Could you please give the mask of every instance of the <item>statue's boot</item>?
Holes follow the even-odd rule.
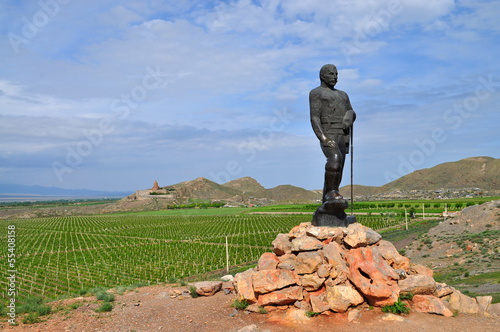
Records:
[[[326,171],[325,174],[325,184],[323,193],[324,197],[323,198],[324,208],[328,210],[335,209],[333,205],[337,205],[337,200],[343,198],[339,191],[340,172]]]

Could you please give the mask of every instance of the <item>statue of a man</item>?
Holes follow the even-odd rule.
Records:
[[[313,129],[320,142],[322,150],[327,159],[325,167],[325,178],[323,192],[323,212],[334,210],[334,206],[339,206],[339,201],[342,197],[339,192],[339,187],[341,182],[343,169],[346,155],[349,151],[349,128],[353,125],[356,115],[352,108],[348,95],[343,91],[335,89],[338,77],[338,72],[336,67],[332,64],[326,64],[321,68],[320,73],[321,85],[311,91],[309,96],[310,108],[310,118]],[[343,199],[343,204],[348,204]]]

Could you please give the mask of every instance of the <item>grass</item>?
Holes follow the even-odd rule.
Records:
[[[189,290],[190,294],[192,297],[193,298],[197,298],[199,296],[197,292],[196,293],[196,288],[194,286],[190,286]]]
[[[320,312],[308,311],[306,313],[307,318],[308,317],[313,317],[317,316],[321,314]]]
[[[97,300],[101,300],[105,302],[111,302],[115,300],[115,296],[113,294],[109,293],[106,291],[100,291],[96,294]]]
[[[241,207],[228,207],[226,208],[219,208],[197,209],[175,209],[152,211],[134,212],[126,213],[112,214],[117,216],[120,215],[132,215],[155,216],[203,216],[208,215],[212,216],[217,215],[232,215],[239,214],[248,211],[252,209]]]
[[[108,312],[112,310],[113,308],[112,304],[108,302],[104,302],[106,303],[100,304],[102,305],[95,310],[95,311],[99,313],[102,312]]]

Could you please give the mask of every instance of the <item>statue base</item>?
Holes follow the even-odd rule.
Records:
[[[344,210],[349,207],[349,203],[343,197],[339,197],[325,202],[319,207],[317,209],[313,215],[312,222],[314,226],[346,227],[348,227],[349,224],[357,222],[355,216],[347,216]]]

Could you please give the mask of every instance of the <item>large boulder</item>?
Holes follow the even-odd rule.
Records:
[[[402,293],[425,294],[430,295],[434,294],[436,290],[437,286],[435,280],[431,277],[427,275],[410,275],[405,279],[397,281],[399,286],[401,294]]]
[[[291,244],[289,236],[286,234],[278,234],[275,240],[272,241],[273,251],[277,256],[280,256],[291,253]]]
[[[323,288],[321,290],[316,292],[310,293],[309,298],[311,306],[313,312],[322,312],[326,311],[330,309],[330,306],[327,300],[326,295],[326,290],[327,289]]]
[[[413,263],[410,263],[410,269],[409,273],[413,274],[426,275],[433,277],[433,270],[422,265]]]
[[[493,296],[477,296],[476,298],[477,304],[478,302],[479,310],[482,312],[487,312],[489,307],[491,304],[493,298],[491,297]]]
[[[325,278],[319,278],[318,273],[315,273],[311,274],[299,275],[299,282],[298,284],[302,286],[306,291],[314,291],[320,288],[323,284],[325,280]]]
[[[337,312],[343,313],[351,306],[355,306],[360,304],[364,302],[364,298],[357,290],[350,286],[341,285],[337,285],[332,287],[327,287],[327,293],[326,297],[329,306],[332,311]]]
[[[434,293],[435,296],[440,298],[444,297],[453,293],[454,289],[446,284],[444,283],[440,283],[436,282],[436,289]]]
[[[288,287],[284,289],[279,290],[264,294],[259,295],[258,302],[259,306],[274,305],[283,305],[293,303],[299,301],[303,299],[303,290],[301,286],[294,286],[292,287]]]
[[[198,282],[194,284],[195,289],[197,294],[203,296],[211,296],[215,294],[217,292],[221,290],[222,286],[222,281],[201,281],[203,282]]]
[[[336,279],[335,284],[346,282],[349,274],[349,269],[343,256],[347,253],[338,243],[334,242],[330,242],[323,248],[322,252],[327,263],[332,266],[331,271],[331,275],[333,279]]]
[[[306,231],[311,228],[313,227],[311,222],[304,222],[306,223],[301,223],[300,225],[293,227],[290,231],[288,235],[291,240],[306,235]]]
[[[449,310],[445,303],[442,299],[429,295],[415,295],[413,298],[413,307],[416,311],[420,312],[431,313],[441,315],[448,317],[453,316],[453,311]]]
[[[323,245],[318,239],[306,235],[298,237],[292,240],[292,244],[291,248],[292,252],[310,251],[322,249]]]
[[[380,254],[389,264],[393,269],[402,269],[406,272],[409,272],[410,266],[410,260],[406,257],[402,256],[391,242],[383,240],[380,240],[377,245],[373,250],[377,250]]]
[[[297,259],[296,255],[292,254],[284,254],[286,255],[279,256],[278,259],[279,260],[278,267],[279,269],[290,270],[295,270],[295,268],[297,264]]]
[[[449,303],[452,309],[452,310],[460,312],[460,313],[475,314],[479,313],[479,306],[476,299],[467,296],[463,294],[456,289],[450,296]]]
[[[294,271],[284,270],[262,270],[254,273],[252,277],[253,286],[253,290],[257,293],[268,293],[278,289],[280,289],[290,285],[295,285],[299,280],[297,275]]]
[[[306,234],[314,237],[320,240],[330,239],[334,241],[339,240],[340,240],[344,237],[346,230],[346,228],[342,227],[334,227],[336,228],[325,226],[322,226],[318,227],[313,227],[309,229],[306,230]]]
[[[395,272],[381,256],[377,253],[373,253],[370,247],[360,247],[362,248],[352,249],[346,254],[346,260],[349,266],[349,279],[366,298],[371,305],[378,306],[382,306],[388,304],[392,304],[397,301],[399,294],[399,288],[397,284],[398,276]]]
[[[273,253],[264,253],[260,258],[257,265],[257,269],[260,271],[265,270],[274,270],[276,269],[279,262],[279,260],[277,256]]]
[[[376,243],[382,238],[381,235],[369,228],[359,223],[354,223],[349,225],[347,229],[347,233],[344,238],[343,241],[352,248],[362,247],[365,246],[372,245]]]
[[[310,274],[316,272],[320,265],[323,264],[323,259],[320,254],[316,251],[312,251],[308,252],[300,252],[297,256],[295,272],[299,274]]]
[[[252,277],[255,272],[252,268],[243,272],[236,274],[233,283],[234,287],[236,291],[241,297],[249,302],[253,303],[257,301],[253,288],[253,284]]]

